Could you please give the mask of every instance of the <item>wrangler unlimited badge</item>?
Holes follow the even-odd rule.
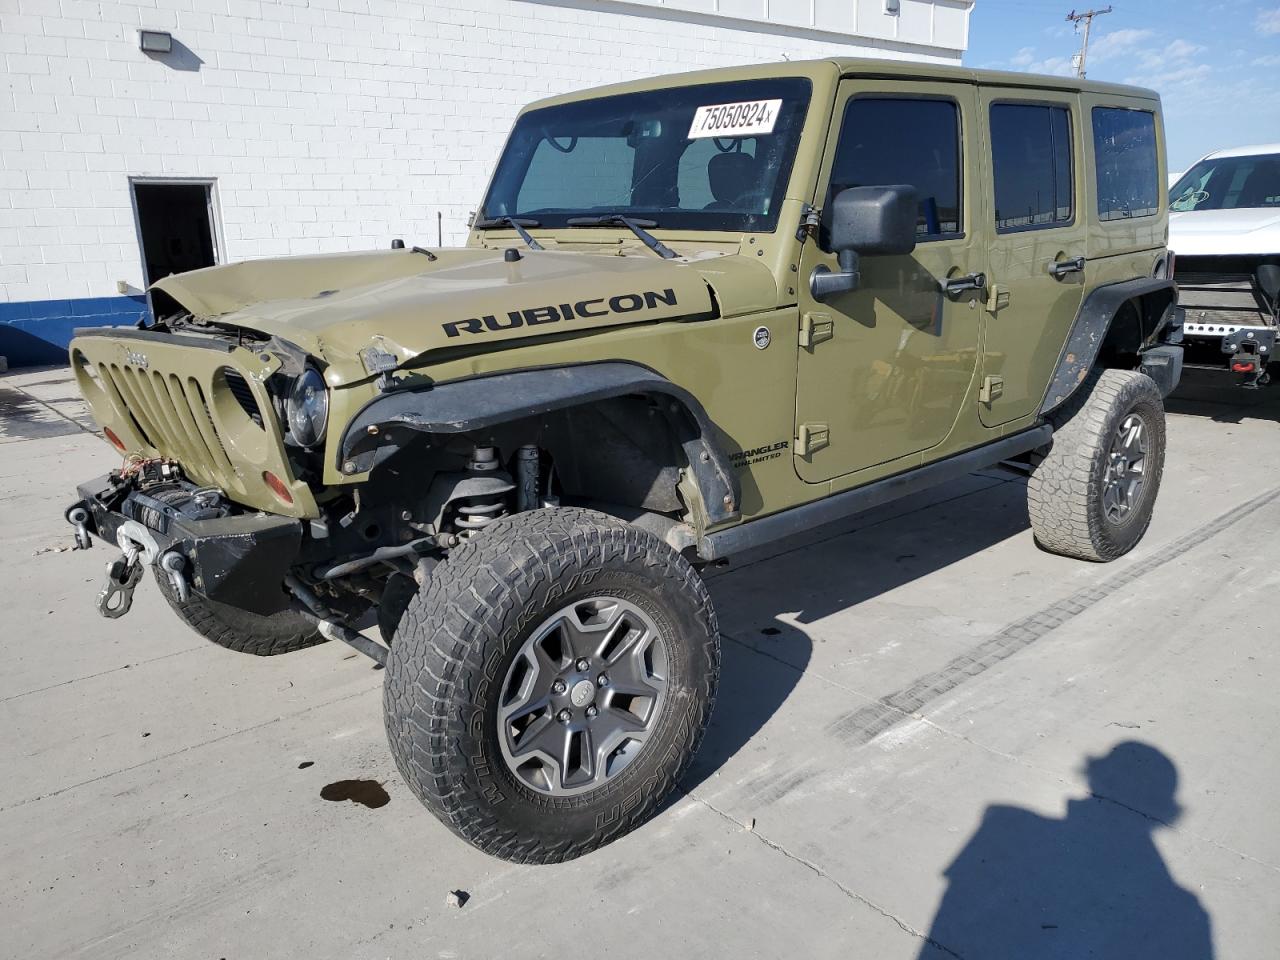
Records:
[[[494,314],[443,323],[442,327],[448,337],[459,337],[462,333],[481,334],[487,330],[494,332],[528,326],[547,324],[578,318],[592,318],[606,316],[612,313],[628,313],[644,309],[654,309],[659,302],[669,306],[676,306],[677,300],[674,289],[668,288],[661,292],[651,291],[621,294],[608,298],[585,299],[576,302],[510,311],[500,320]]]

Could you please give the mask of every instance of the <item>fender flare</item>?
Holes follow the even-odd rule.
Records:
[[[1171,278],[1147,278],[1108,284],[1096,288],[1087,295],[1080,307],[1039,410],[1040,417],[1048,415],[1065,403],[1089,374],[1107,337],[1113,319],[1125,303],[1137,299],[1144,300],[1143,341],[1147,341],[1169,323],[1177,303],[1177,286]]]
[[[626,361],[600,362],[507,371],[385,393],[368,402],[346,426],[337,449],[339,471],[347,475],[368,472],[419,433],[449,434],[466,433],[510,421],[627,395],[652,395],[669,397],[684,411],[687,421],[678,436],[694,480],[701,493],[708,522],[715,525],[739,517],[740,483],[720,440],[722,433],[693,394],[646,367]]]

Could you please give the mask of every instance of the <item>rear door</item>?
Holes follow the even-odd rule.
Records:
[[[862,257],[860,287],[822,302],[812,299],[807,281],[816,267],[839,268],[827,246],[825,226],[815,241],[804,244],[800,266],[801,348],[798,361],[796,471],[805,482],[821,482],[926,450],[944,440],[956,422],[977,363],[979,315],[975,294],[948,296],[942,290],[944,281],[982,272],[986,251],[969,227],[972,218],[984,216],[981,191],[972,189],[980,173],[979,140],[975,132],[976,88],[971,84],[866,79],[842,81],[815,204],[829,212],[833,194],[846,187],[911,184],[921,197],[915,250],[909,255]]]
[[[1078,94],[983,87],[980,97],[987,135],[989,165],[985,172],[993,200],[987,224],[988,293],[984,311],[984,343],[979,411],[983,425],[994,427],[1032,414],[1041,401],[1081,302],[1086,272],[1086,217],[1081,200],[1085,195],[1082,126]]]

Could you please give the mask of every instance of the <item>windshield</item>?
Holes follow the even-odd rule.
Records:
[[[1180,212],[1210,210],[1280,207],[1280,154],[1227,157],[1203,160],[1182,176],[1170,191],[1171,210]]]
[[[572,217],[620,214],[648,221],[661,228],[768,232],[775,227],[810,95],[810,81],[798,77],[680,87],[580,101],[531,111],[518,118],[480,214],[481,218],[518,217],[545,227],[564,227]]]

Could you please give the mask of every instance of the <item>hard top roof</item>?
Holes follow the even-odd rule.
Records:
[[[1201,159],[1212,159],[1245,156],[1255,156],[1275,154],[1280,156],[1280,142],[1271,144],[1249,145],[1231,148],[1226,148],[1211,152]]]
[[[838,75],[848,77],[876,77],[943,81],[1072,92],[1081,92],[1159,100],[1159,94],[1152,89],[1063,77],[1004,71],[981,70],[958,66],[894,59],[852,58],[833,58],[819,60],[783,61],[664,75],[588,89],[544,99],[529,105],[528,109],[602,96],[660,89],[667,87],[791,76],[809,77]]]

